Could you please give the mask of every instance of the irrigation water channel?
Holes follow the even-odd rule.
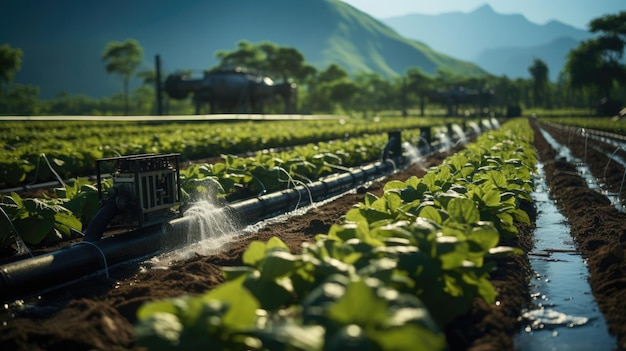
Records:
[[[534,251],[529,258],[534,274],[531,280],[531,296],[535,304],[523,314],[528,323],[516,338],[516,349],[521,351],[576,350],[613,350],[617,347],[615,338],[609,334],[606,322],[595,301],[588,282],[588,271],[585,261],[577,251],[572,239],[566,219],[559,211],[549,194],[542,163],[537,163],[538,174],[535,178],[535,189],[532,194],[537,210]],[[579,160],[573,157],[567,147],[559,144],[546,132],[542,130],[542,134],[555,150],[559,150],[559,156],[577,164],[579,173],[584,176],[588,184],[594,184],[595,180],[585,165]]]

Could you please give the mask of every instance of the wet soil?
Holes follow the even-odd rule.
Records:
[[[134,327],[136,311],[144,302],[186,294],[202,293],[222,283],[221,267],[241,265],[241,256],[251,241],[279,237],[296,253],[300,252],[302,242],[314,240],[314,235],[327,232],[331,225],[342,221],[342,216],[356,203],[363,199],[363,192],[346,195],[325,205],[314,208],[304,215],[289,218],[284,222],[270,225],[233,243],[220,254],[209,256],[197,255],[193,258],[176,264],[167,270],[141,270],[136,266],[129,266],[111,272],[110,279],[102,277],[77,285],[69,286],[43,294],[36,301],[24,300],[33,307],[19,309],[10,303],[1,314],[0,337],[0,350],[136,350]],[[548,180],[560,206],[571,209],[566,216],[582,221],[571,224],[584,256],[588,258],[594,292],[611,328],[623,346],[626,334],[626,288],[625,268],[622,242],[626,241],[626,218],[594,191],[588,190],[570,164],[553,158],[556,154],[540,135],[536,134],[536,143],[541,159],[545,163]],[[491,306],[477,300],[472,311],[449,326],[445,331],[451,350],[512,350],[514,337],[522,323],[518,317],[522,309],[530,303],[528,288],[530,265],[525,255],[498,260],[498,269],[491,274],[491,280],[498,292],[498,303]],[[428,158],[422,167],[416,165],[387,178],[382,182],[374,182],[365,190],[380,195],[385,181],[392,179],[404,180],[413,175],[422,176],[426,168],[438,164],[448,155],[438,153]],[[526,253],[532,250],[532,226],[519,226],[520,234],[518,238],[501,244],[521,247]]]
[[[610,333],[617,337],[619,349],[626,349],[626,261],[625,257],[626,243],[626,214],[616,209],[604,195],[588,187],[585,180],[577,172],[576,166],[561,158],[557,158],[558,150],[554,150],[539,133],[535,133],[535,142],[540,158],[544,163],[545,172],[550,191],[560,210],[568,219],[571,229],[571,233],[579,250],[587,262],[589,271],[589,281],[595,298],[607,321]],[[574,130],[565,128],[561,129],[542,124],[542,128],[549,132],[561,145],[567,146],[575,157],[586,161],[591,171],[608,190],[618,193],[625,168],[614,161],[609,162],[606,155],[614,153],[616,147],[590,139],[585,140],[584,136]],[[622,191],[620,198],[625,198],[626,192]],[[534,127],[540,127],[536,122]],[[624,158],[624,152],[620,152]]]

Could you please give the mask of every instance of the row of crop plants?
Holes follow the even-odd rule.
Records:
[[[239,154],[262,148],[279,148],[337,139],[342,139],[386,132],[391,130],[421,128],[442,124],[441,120],[431,118],[388,118],[381,120],[339,119],[330,119],[290,121],[236,122],[154,122],[150,123],[123,121],[118,122],[102,121],[47,121],[1,122],[0,135],[0,187],[16,186],[24,183],[51,180],[53,173],[49,168],[54,168],[62,178],[67,178],[92,174],[96,159],[123,155],[151,153],[155,154],[180,153],[183,160],[192,160],[224,154]],[[461,124],[461,119],[447,121]]]
[[[626,119],[622,118],[602,117],[541,117],[540,120],[544,122],[550,122],[573,127],[586,128],[622,135],[626,135]]]
[[[137,335],[139,345],[151,350],[178,350],[207,348],[241,350],[446,350],[447,346],[442,330],[452,321],[468,312],[477,297],[493,305],[497,294],[488,277],[495,264],[492,258],[522,253],[519,249],[499,246],[501,237],[514,237],[517,233],[515,223],[530,223],[529,215],[519,207],[524,202],[531,202],[532,180],[536,159],[532,141],[533,135],[526,120],[513,120],[499,130],[485,134],[464,150],[446,159],[440,166],[430,169],[424,177],[388,182],[381,197],[371,194],[346,214],[344,223],[333,226],[326,234],[317,235],[315,243],[303,243],[302,254],[292,254],[277,237],[266,242],[253,242],[242,256],[243,266],[222,268],[226,282],[202,295],[184,296],[146,303],[138,311]]]
[[[222,198],[229,200],[264,194],[308,183],[337,172],[344,172],[350,167],[360,166],[380,159],[389,137],[385,134],[377,134],[344,140],[338,140],[300,146],[284,151],[270,152],[258,151],[255,156],[246,157],[230,155],[222,155],[222,161],[214,163],[202,163],[194,164],[180,171],[181,186],[185,203],[199,199],[215,202]],[[23,198],[15,192],[2,197],[0,203],[0,224],[0,249],[14,244],[17,232],[26,245],[34,245],[68,239],[75,235],[70,228],[80,231],[87,226],[100,207],[97,190],[94,184],[86,178],[78,178],[70,185],[55,189],[56,197],[32,198]],[[420,130],[404,130],[403,139],[416,145],[419,141]],[[103,183],[105,190],[111,186],[110,180]]]

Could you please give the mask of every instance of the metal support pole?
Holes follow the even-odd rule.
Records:
[[[161,116],[163,113],[162,93],[161,74],[161,67],[160,56],[156,54],[155,58],[156,74],[156,93],[157,111],[157,115]]]

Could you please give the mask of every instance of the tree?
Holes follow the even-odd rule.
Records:
[[[256,44],[243,40],[237,43],[237,49],[233,51],[217,51],[216,56],[220,61],[219,66],[233,68],[238,66],[259,71],[279,74],[284,81],[288,81],[289,78],[293,78],[300,82],[315,74],[316,70],[313,66],[306,64],[304,56],[297,49],[290,47],[282,47],[270,42],[263,42]]]
[[[594,19],[589,23],[589,27],[591,32],[595,33],[600,32],[607,36],[614,36],[620,38],[622,42],[626,41],[626,12],[623,11],[618,14],[614,15],[608,15]]]
[[[154,86],[155,86],[156,82],[156,70],[152,69],[150,70],[145,70],[137,73],[137,77],[141,79],[143,85]]]
[[[38,103],[39,87],[31,85],[17,84],[8,91],[7,98],[7,112],[17,115],[37,115],[40,111],[40,104]]]
[[[143,49],[139,43],[133,39],[128,39],[124,42],[112,42],[108,43],[103,53],[102,58],[105,63],[105,68],[108,73],[114,73],[119,75],[122,77],[124,89],[124,113],[128,115],[129,107],[129,82],[134,73],[143,60]]]
[[[569,84],[576,89],[590,88],[598,90],[605,97],[610,99],[615,83],[626,83],[626,69],[621,61],[626,43],[626,12],[621,12],[616,15],[608,15],[592,20],[589,26],[592,33],[601,32],[600,36],[584,41],[569,53],[565,68],[569,76]]]
[[[506,76],[502,76],[500,77],[494,77],[491,79],[491,83],[494,88],[496,94],[495,97],[495,106],[501,108],[500,114],[507,115],[507,111],[520,107],[521,99],[523,88],[519,84],[523,80],[513,81]]]
[[[373,72],[363,72],[355,75],[354,81],[358,88],[358,93],[355,98],[355,109],[362,112],[363,117],[367,117],[367,112],[371,111],[375,114],[385,106],[389,106],[390,104],[388,100],[389,96],[388,94],[393,91],[390,82],[385,80],[380,74]]]
[[[315,74],[316,70],[313,66],[306,64],[304,56],[301,52],[294,48],[290,47],[283,47],[277,46],[271,43],[265,42],[260,45],[260,49],[264,54],[264,59],[265,65],[264,70],[270,72],[275,72],[281,75],[283,81],[287,81],[290,77],[295,79],[300,82],[304,81],[310,76]]]
[[[328,83],[348,78],[348,73],[342,68],[336,64],[330,64],[326,69],[318,73],[317,79],[319,83]]]
[[[14,74],[21,69],[21,60],[23,53],[21,49],[10,47],[7,43],[0,47],[0,113],[5,114],[35,114],[38,110],[38,106],[36,106],[37,98],[39,87],[18,85],[12,86]]]
[[[546,107],[548,82],[549,82],[548,75],[549,71],[548,67],[546,63],[539,59],[535,58],[533,63],[528,69],[530,74],[531,74],[533,86],[533,101],[535,107]]]
[[[419,98],[420,111],[420,115],[423,116],[425,115],[425,104],[428,94],[432,89],[433,82],[432,78],[425,73],[419,68],[415,67],[408,69],[406,73],[407,84],[408,93],[409,97],[414,94]]]
[[[239,66],[244,68],[262,70],[263,62],[264,57],[258,46],[246,40],[237,41],[237,49],[233,51],[220,50],[214,55],[220,60],[219,67],[227,67],[234,68]]]
[[[13,78],[15,72],[19,71],[21,67],[21,58],[23,55],[22,49],[12,48],[7,44],[3,44],[5,45],[0,46],[0,88],[7,85],[12,82]]]
[[[331,64],[324,70],[317,72],[316,76],[312,78],[308,88],[308,104],[307,108],[311,110],[333,113],[337,106],[342,103],[342,99],[348,98],[353,99],[358,89],[355,84],[350,85],[350,80],[347,72],[339,66],[335,64]],[[345,108],[352,102],[344,101]],[[347,89],[343,93],[341,89]]]

